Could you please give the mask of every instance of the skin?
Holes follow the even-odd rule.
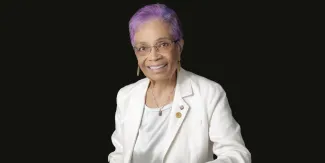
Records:
[[[163,53],[157,52],[157,48],[152,48],[150,54],[143,56],[136,55],[138,63],[138,65],[145,76],[149,78],[151,82],[147,91],[146,98],[146,106],[154,108],[161,107],[171,102],[173,98],[174,93],[174,89],[176,85],[176,80],[178,61],[180,61],[181,50],[184,44],[184,40],[182,38],[180,41],[172,45],[171,51],[167,53]],[[134,36],[135,45],[138,46],[144,46],[142,45],[152,46],[161,41],[166,40],[166,38],[173,38],[170,32],[170,25],[158,19],[152,19],[139,26]],[[148,67],[153,66],[164,65],[167,64],[165,67],[157,70],[153,70]],[[153,93],[156,100],[158,104],[154,101],[152,93]]]

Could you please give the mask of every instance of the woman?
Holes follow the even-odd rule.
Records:
[[[250,153],[245,146],[240,131],[240,127],[232,116],[225,92],[220,85],[213,81],[185,70],[180,65],[181,54],[184,44],[180,27],[180,23],[175,12],[171,9],[162,4],[154,4],[145,6],[136,12],[129,22],[129,29],[131,41],[133,46],[138,63],[138,68],[137,75],[141,72],[147,77],[120,89],[117,95],[117,106],[115,118],[116,129],[112,135],[112,142],[116,150],[108,155],[108,161],[112,163],[206,163],[251,163],[251,157]],[[213,160],[213,153],[219,158]]]

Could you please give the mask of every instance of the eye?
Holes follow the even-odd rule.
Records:
[[[158,45],[161,47],[167,47],[171,44],[164,42],[163,42]]]
[[[169,43],[163,42],[162,42],[158,44],[158,47],[168,47],[169,45]]]
[[[136,48],[135,47],[136,51],[141,52],[145,51],[149,48],[147,47],[141,46],[143,47]]]

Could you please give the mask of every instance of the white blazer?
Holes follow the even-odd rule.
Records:
[[[185,70],[181,67],[177,80],[171,114],[172,116],[169,122],[167,138],[165,141],[164,153],[161,162],[164,163],[251,163],[251,155],[245,145],[241,135],[240,126],[235,120],[232,115],[225,92],[219,84],[213,81]],[[149,83],[149,79],[145,78],[119,89],[117,96],[117,107],[115,117],[115,122],[116,128],[111,137],[114,146],[116,150],[108,155],[108,161],[111,163],[131,163],[131,159],[139,128],[145,103],[145,96]],[[177,112],[181,112],[181,118],[176,117]],[[213,160],[213,154],[217,155],[217,159]]]

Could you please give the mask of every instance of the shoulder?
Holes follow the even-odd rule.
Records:
[[[219,83],[208,78],[197,74],[189,71],[186,71],[187,75],[191,80],[192,86],[196,88],[202,95],[206,94],[213,95],[217,95],[225,93],[225,91],[221,85]]]
[[[208,78],[200,75],[198,75],[192,72],[188,72],[188,75],[191,80],[193,92],[198,95],[207,109],[208,115],[211,119],[211,117],[214,111],[220,112],[224,111],[229,112],[230,110],[226,93],[224,89],[219,83]]]

